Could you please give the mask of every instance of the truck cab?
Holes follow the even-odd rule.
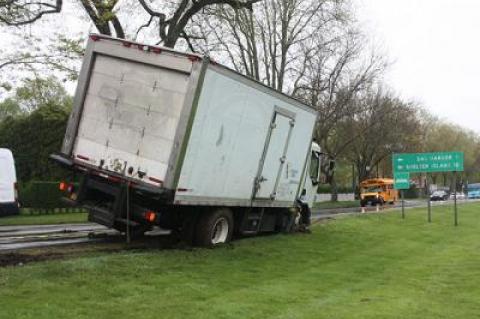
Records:
[[[14,163],[14,159],[11,151],[7,149],[0,148],[0,216],[14,215],[19,213],[19,207],[17,197],[18,197],[17,190],[17,183],[15,167]]]
[[[321,172],[320,170],[323,158],[320,146],[316,142],[312,142],[311,150],[308,161],[308,165],[306,175],[305,173],[304,187],[303,187],[306,191],[309,206],[312,207],[314,203],[316,192],[317,194],[318,185],[320,182],[320,176]]]

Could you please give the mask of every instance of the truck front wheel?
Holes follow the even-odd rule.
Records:
[[[197,223],[196,242],[199,246],[210,247],[229,242],[231,240],[234,229],[233,214],[231,210],[225,208],[221,208],[210,212],[206,212],[200,215]]]

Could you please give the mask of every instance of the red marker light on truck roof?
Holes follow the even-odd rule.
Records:
[[[76,157],[83,160],[88,161],[90,160],[89,157],[88,157],[81,155],[77,154]]]
[[[164,183],[163,182],[163,181],[153,177],[149,177],[148,179],[153,182],[160,184]]]
[[[67,183],[63,182],[60,182],[59,186],[59,190],[61,191],[65,191],[67,188]]]
[[[188,55],[188,59],[193,62],[200,61],[201,59],[200,57],[193,55]]]

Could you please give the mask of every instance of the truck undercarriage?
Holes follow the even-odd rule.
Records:
[[[63,182],[65,195],[64,199],[74,206],[82,207],[88,210],[89,214],[88,220],[125,233],[132,238],[139,237],[156,226],[170,230],[188,244],[204,246],[211,246],[229,241],[234,237],[256,235],[260,233],[277,232],[289,232],[293,230],[296,216],[298,212],[295,208],[289,209],[285,208],[251,207],[199,206],[186,206],[173,204],[174,195],[173,191],[165,190],[153,190],[116,176],[98,172],[69,162],[69,166],[81,180],[76,188],[73,183]],[[60,155],[52,155],[53,159],[59,162]],[[63,158],[61,163],[65,165],[69,161]]]

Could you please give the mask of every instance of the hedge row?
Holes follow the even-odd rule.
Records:
[[[323,185],[319,185],[317,191],[318,194],[330,194],[332,193],[330,185],[325,185],[321,184]],[[344,187],[340,186],[338,187],[337,188],[337,193],[341,194],[342,193],[346,194],[347,193],[352,193],[354,192],[351,187]]]
[[[12,117],[4,119],[0,124],[0,147],[10,149],[14,155],[18,181],[23,183],[33,180],[52,181],[64,179],[67,173],[56,164],[49,160],[49,155],[60,150],[68,119],[69,112],[63,108],[51,106],[43,106],[30,114],[14,118]]]
[[[35,181],[25,184],[21,184],[19,190],[19,200],[22,207],[26,208],[30,208],[38,210],[40,209],[48,210],[52,210],[64,208],[68,208],[70,206],[60,199],[65,195],[59,190],[59,182],[43,182]]]

